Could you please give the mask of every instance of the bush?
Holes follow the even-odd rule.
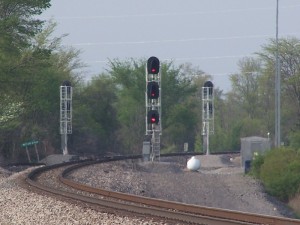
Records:
[[[166,154],[171,153],[178,152],[178,151],[177,147],[173,144],[174,145],[171,145],[166,148],[162,148],[161,150],[161,154]],[[183,149],[182,150],[183,152]]]
[[[296,131],[298,132],[293,132],[289,134],[288,138],[290,143],[290,146],[294,148],[299,150],[300,148],[300,131]]]
[[[285,201],[292,197],[298,192],[300,183],[300,158],[296,150],[289,148],[279,148],[269,151],[265,156],[263,162],[260,167],[255,171],[258,171],[259,176],[263,183],[265,187],[267,192],[279,198],[280,200]]]
[[[261,168],[264,163],[264,157],[265,159],[264,155],[258,154],[258,156],[257,154],[251,164],[251,168],[250,175],[252,175],[257,178],[260,179]]]

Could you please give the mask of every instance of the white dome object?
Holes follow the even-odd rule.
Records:
[[[193,156],[192,158],[188,160],[187,165],[187,169],[192,171],[196,171],[200,169],[200,160],[199,160]]]

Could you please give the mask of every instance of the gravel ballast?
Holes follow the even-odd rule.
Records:
[[[236,156],[220,155],[196,156],[200,160],[201,166],[199,172],[191,172],[186,169],[186,163],[188,159],[178,158],[176,162],[174,158],[161,158],[161,162],[141,162],[137,163],[127,162],[114,162],[94,165],[73,174],[73,178],[78,181],[95,187],[149,197],[162,199],[190,204],[234,210],[250,213],[278,216],[293,217],[294,213],[284,204],[266,194],[262,185],[255,179],[245,174],[243,169],[240,165],[240,158]]]
[[[175,160],[162,158],[160,163],[144,162],[135,163],[129,162],[115,162],[100,164],[88,167],[73,174],[74,179],[87,184],[112,190],[145,196],[205,206],[214,207],[275,216],[285,216],[292,217],[292,211],[283,204],[268,196],[264,191],[260,183],[250,177],[243,174],[243,170],[236,159],[225,156],[197,156],[201,162],[201,167],[198,173],[189,171],[185,168],[186,160],[181,159]],[[24,225],[41,224],[129,224],[145,224],[167,224],[162,222],[161,223],[147,219],[133,218],[98,212],[88,208],[31,192],[19,185],[19,180],[24,178],[28,171],[11,174],[0,169],[0,216],[1,220],[0,225],[20,224]]]
[[[166,225],[165,223],[153,221],[150,219],[143,219],[121,216],[100,212],[78,205],[69,203],[28,191],[21,187],[19,184],[20,179],[24,179],[28,171],[24,171],[7,177],[7,175],[0,172],[0,225],[37,225],[41,224],[54,225],[94,225],[98,224],[105,225],[131,225],[135,224],[140,225]]]

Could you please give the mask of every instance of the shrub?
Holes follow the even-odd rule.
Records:
[[[264,155],[260,154],[258,154],[258,156],[257,154],[251,164],[251,168],[250,175],[252,175],[257,178],[260,179],[261,168],[264,163],[264,157],[265,159]]]
[[[299,150],[300,148],[300,131],[298,131],[296,132],[290,133],[288,137],[290,144],[290,146],[294,148]]]
[[[283,201],[287,201],[291,197],[295,195],[298,191],[300,183],[300,158],[296,150],[289,148],[277,148],[279,149],[274,149],[268,152],[267,153],[261,166],[259,171],[259,175],[265,187],[267,192],[277,197]]]

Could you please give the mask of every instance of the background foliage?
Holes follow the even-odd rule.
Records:
[[[281,148],[273,149],[269,151],[264,155],[260,155],[254,159],[252,168],[251,173],[262,181],[265,187],[267,192],[277,197],[283,201],[287,201],[294,197],[299,191],[300,179],[299,172],[300,174],[300,156],[298,151],[292,148],[283,147]]]
[[[60,45],[63,37],[52,37],[56,24],[52,21],[45,22],[35,18],[50,6],[50,0],[34,1],[2,0],[0,6],[0,154],[10,160],[26,159],[21,144],[29,140],[39,140],[39,151],[44,155],[62,152],[60,148],[59,119],[59,87],[64,80],[70,80],[74,88],[73,105],[73,133],[69,138],[69,150],[71,154],[104,154],[111,152],[122,154],[140,154],[143,142],[150,139],[145,135],[145,65],[147,58],[122,60],[112,58],[108,64],[108,70],[95,76],[88,84],[77,71],[84,66],[80,60],[80,51]],[[215,87],[215,134],[210,137],[211,152],[240,151],[240,138],[253,135],[266,137],[270,132],[270,139],[274,138],[274,84],[276,44],[272,39],[257,53],[257,57],[247,57],[240,60],[238,72],[229,76],[233,88],[228,94]],[[162,152],[182,152],[184,143],[189,143],[189,151],[203,151],[202,126],[201,89],[205,81],[212,78],[200,69],[188,63],[176,65],[172,62],[162,62],[161,68],[162,80],[162,112],[161,119],[163,130],[162,139]],[[285,144],[299,150],[300,114],[300,41],[295,38],[284,38],[279,41],[282,81],[282,139]]]

